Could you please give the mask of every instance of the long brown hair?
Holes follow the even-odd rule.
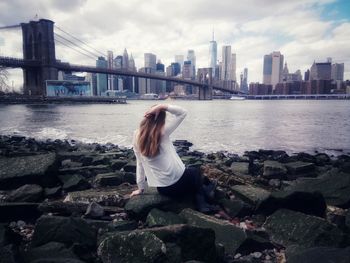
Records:
[[[142,120],[140,124],[138,140],[138,144],[141,154],[147,157],[155,157],[159,153],[159,149],[161,140],[161,132],[163,127],[165,123],[166,111],[160,111],[156,119],[154,115],[150,115],[146,117]]]

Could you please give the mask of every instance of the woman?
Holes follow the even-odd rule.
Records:
[[[199,169],[193,168],[185,168],[184,164],[178,155],[169,137],[185,118],[187,113],[183,108],[173,105],[160,104],[153,107],[145,113],[144,118],[141,122],[139,129],[135,131],[133,139],[133,149],[135,153],[137,161],[137,169],[136,173],[138,189],[132,192],[131,196],[139,195],[143,193],[147,184],[153,187],[157,187],[158,193],[176,198],[191,194],[195,196],[198,210],[205,212],[210,212],[214,208],[205,202],[205,194],[210,195],[213,191],[213,187],[204,188]],[[165,122],[166,116],[166,111],[175,117],[171,122]]]

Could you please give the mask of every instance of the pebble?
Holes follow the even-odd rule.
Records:
[[[251,254],[254,258],[261,258],[262,254],[261,252],[255,252]]]

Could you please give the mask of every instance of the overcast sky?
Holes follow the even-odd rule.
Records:
[[[279,50],[283,55],[291,73],[299,69],[303,72],[310,67],[314,60],[321,63],[331,56],[334,62],[345,63],[345,79],[350,79],[350,0],[295,0],[291,1],[269,0],[247,0],[243,1],[225,0],[98,0],[0,0],[0,26],[17,24],[31,20],[36,16],[53,20],[57,26],[88,43],[103,53],[112,50],[115,56],[121,54],[125,48],[134,56],[137,68],[144,67],[143,54],[149,52],[156,54],[158,59],[167,65],[174,61],[174,55],[181,54],[186,55],[188,49],[194,49],[197,57],[197,67],[207,67],[209,60],[209,42],[212,37],[212,29],[215,29],[215,39],[218,44],[218,59],[221,60],[221,45],[231,45],[233,52],[237,54],[237,79],[243,68],[248,67],[248,82],[262,82],[262,73],[263,55]],[[0,31],[0,55],[22,57],[22,38],[20,29]],[[56,45],[56,55],[58,59],[79,64],[95,64],[94,60],[58,44]],[[21,70],[11,70],[11,81],[17,86],[22,84]],[[64,34],[56,29],[56,33]]]

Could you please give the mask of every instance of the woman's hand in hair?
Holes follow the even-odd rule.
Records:
[[[130,197],[131,197],[142,194],[144,191],[143,189],[136,189],[138,190],[134,190],[130,195]]]
[[[161,111],[166,111],[168,107],[168,105],[164,104],[158,104],[147,111],[144,116],[147,118],[154,117],[155,121],[156,120],[158,116]]]

